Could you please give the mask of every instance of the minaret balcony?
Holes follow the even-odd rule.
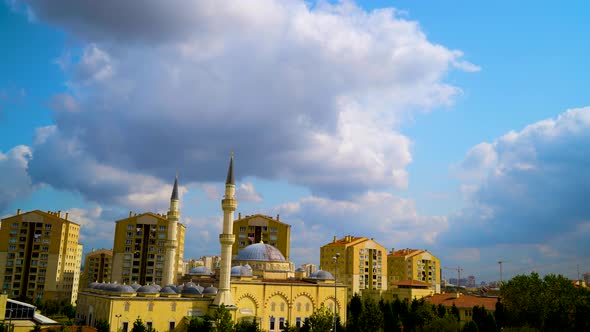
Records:
[[[229,199],[227,198],[222,200],[222,207],[224,210],[230,208],[228,209],[236,210],[237,208],[238,203],[237,200],[233,199]]]
[[[233,234],[220,234],[219,236],[220,242],[221,244],[225,244],[232,245],[235,241],[235,235]]]

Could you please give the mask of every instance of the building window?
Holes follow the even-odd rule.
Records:
[[[299,328],[301,327],[301,317],[296,317],[296,327]]]
[[[128,322],[123,322],[122,331],[123,332],[128,332],[128,328],[129,324]]]
[[[280,306],[280,311],[283,312],[284,312],[285,308],[285,304],[283,303],[281,303]]]
[[[280,319],[279,317],[279,329],[282,330],[285,328],[285,320],[282,316]]]
[[[296,309],[297,311],[301,311],[301,303],[297,303],[296,305]]]
[[[167,330],[172,331],[175,329],[175,323],[176,322],[172,321],[170,322],[169,323],[169,329]]]
[[[171,311],[174,312],[176,311],[176,303],[174,302],[172,303],[171,304]]]
[[[130,308],[130,302],[125,302],[124,307],[124,311],[128,312]]]
[[[164,225],[160,225],[159,228],[160,231],[166,231],[166,226]]]
[[[276,305],[273,301],[273,303],[271,303],[271,311],[275,311],[276,307]]]
[[[306,305],[305,311],[306,309],[306,312],[309,312],[310,310],[310,305],[308,302]]]
[[[271,228],[270,231],[272,233],[277,233],[278,231],[278,229],[276,228]]]
[[[150,331],[152,329],[153,325],[154,324],[150,321],[147,321],[146,324],[147,330]]]
[[[269,331],[274,331],[275,329],[275,319],[274,317],[270,317],[270,320]]]
[[[148,305],[148,311],[151,311],[149,312],[153,311],[153,307],[154,305],[151,301]]]
[[[241,232],[245,232],[246,231],[246,227],[245,226],[241,226],[240,228],[239,226],[239,231]]]

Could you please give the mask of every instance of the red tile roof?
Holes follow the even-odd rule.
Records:
[[[458,298],[455,293],[437,294],[423,298],[427,301],[435,305],[441,304],[445,306],[451,307],[454,303],[457,308],[471,308],[475,306],[483,306],[487,310],[491,311],[495,311],[495,306],[498,301],[498,297],[481,297],[477,296],[460,294]]]
[[[423,252],[423,250],[417,249],[402,249],[394,252],[390,252],[388,255],[388,257],[403,257],[417,254],[421,252]]]

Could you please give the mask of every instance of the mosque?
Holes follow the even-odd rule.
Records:
[[[129,332],[136,318],[141,318],[147,326],[159,331],[184,331],[190,319],[211,313],[222,304],[229,309],[235,322],[244,320],[257,321],[263,330],[279,331],[287,324],[301,326],[306,318],[322,305],[337,312],[344,324],[346,318],[347,290],[346,285],[335,283],[335,279],[329,272],[320,270],[308,275],[304,269],[294,269],[293,263],[289,262],[277,248],[262,242],[252,244],[244,248],[232,259],[232,246],[236,240],[233,231],[234,214],[238,203],[235,197],[234,159],[231,155],[225,186],[225,194],[222,200],[223,220],[222,232],[219,236],[221,251],[219,269],[212,271],[202,266],[191,269],[188,274],[176,279],[178,284],[171,282],[160,286],[154,283],[142,285],[136,282],[130,284],[117,280],[107,283],[92,282],[78,293],[76,318],[81,324],[95,326],[97,321],[106,319],[112,332]],[[178,218],[178,189],[175,181],[169,212],[171,229],[176,229]],[[174,263],[166,263],[162,281],[170,280],[177,270]],[[168,242],[175,245],[177,238],[176,232],[169,232]],[[178,260],[170,251],[166,251],[166,262]]]

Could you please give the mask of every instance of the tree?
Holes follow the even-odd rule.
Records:
[[[423,329],[425,331],[450,332],[456,332],[460,330],[460,326],[456,319],[448,315],[446,315],[442,318],[438,316],[434,317],[431,321],[426,324]]]
[[[138,317],[134,322],[132,327],[131,332],[147,332],[147,329],[145,325],[140,317]],[[97,331],[100,332],[102,331]]]
[[[237,332],[262,332],[258,324],[255,320],[251,321],[242,320],[236,324],[235,323],[234,331]],[[293,328],[288,326],[288,323],[287,323],[283,332],[294,332],[297,331]]]
[[[334,322],[334,316],[331,310],[330,310],[322,304],[320,307],[315,310],[309,318],[309,324],[312,332],[327,332],[331,330],[333,326]]]
[[[370,298],[368,298],[363,301],[363,308],[360,321],[361,328],[360,331],[369,332],[376,332],[382,330],[383,322],[383,314],[381,310],[375,301]]]
[[[471,320],[472,321],[468,321],[463,327],[462,331],[465,332],[477,332],[479,331],[477,323],[475,321]]]
[[[96,322],[96,326],[97,332],[109,332],[110,330],[110,326],[107,320],[101,319]],[[131,330],[134,332],[144,332],[142,331],[135,331]]]
[[[230,311],[226,308],[224,304],[220,304],[216,309],[213,314],[212,319],[215,324],[215,328],[214,331],[219,332],[229,332],[233,331],[234,325],[233,327],[233,322],[232,317]]]
[[[41,332],[41,325],[39,324],[35,324],[35,325],[31,331],[32,332]]]
[[[348,305],[348,309],[347,330],[349,332],[360,332],[360,324],[359,324],[361,317],[363,306],[362,301],[359,295],[356,292],[351,299]]]
[[[193,317],[189,322],[187,328],[187,332],[211,332],[213,328],[211,323],[208,319],[204,319],[199,317]]]
[[[454,303],[453,304],[451,308],[451,315],[455,317],[457,321],[460,321],[460,316],[459,309],[456,307]]]

